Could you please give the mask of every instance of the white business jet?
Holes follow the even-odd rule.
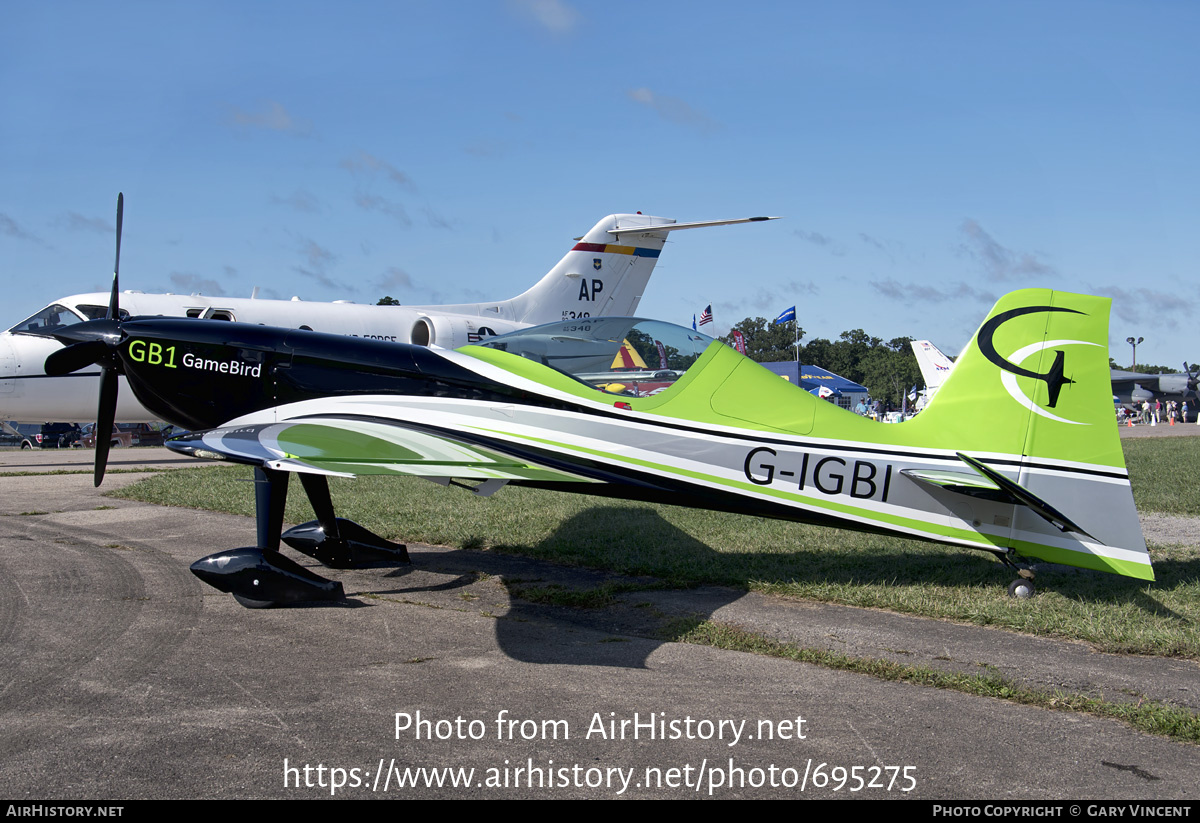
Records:
[[[633,315],[670,231],[762,221],[776,218],[760,217],[686,223],[640,214],[616,214],[601,219],[536,285],[515,298],[493,302],[437,306],[381,306],[332,303],[156,294],[125,290],[120,297],[121,316],[159,316],[204,318],[310,330],[421,345],[453,348],[528,326],[580,317]],[[48,376],[43,368],[47,356],[63,346],[47,334],[59,327],[106,316],[109,294],[94,293],[63,297],[0,335],[0,420],[84,422],[95,420],[100,369],[93,368],[62,376]],[[115,420],[146,423],[156,419],[135,400],[134,393],[121,386]]]

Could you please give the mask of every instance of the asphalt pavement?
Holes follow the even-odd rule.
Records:
[[[346,604],[250,611],[193,578],[187,565],[205,554],[254,543],[252,519],[108,498],[94,488],[87,470],[91,452],[0,452],[0,752],[0,797],[16,800],[174,798],[684,798],[893,798],[1018,800],[1195,800],[1200,748],[1132,730],[1119,722],[877,679],[794,662],[655,639],[662,624],[676,618],[717,619],[810,647],[973,672],[993,669],[1025,683],[1132,700],[1148,697],[1200,709],[1200,667],[1189,661],[1098,654],[1079,644],[875,611],[790,601],[718,588],[630,593],[612,608],[578,609],[530,604],[508,593],[520,580],[583,586],[615,579],[610,575],[486,552],[411,545],[413,565],[320,571],[344,582]],[[139,480],[138,468],[198,464],[158,448],[114,451],[103,492]]]
[[[1171,424],[1167,422],[1155,423],[1143,423],[1132,425],[1120,425],[1118,428],[1122,439],[1131,438],[1179,437],[1200,436],[1200,424],[1194,423],[1181,423]]]

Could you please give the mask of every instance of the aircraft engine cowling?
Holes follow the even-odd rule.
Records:
[[[415,321],[410,333],[410,343],[422,346],[434,346],[451,349],[465,345],[478,343],[483,339],[517,329],[519,325],[508,322],[464,315],[423,315]]]
[[[1139,405],[1143,402],[1153,402],[1156,397],[1155,393],[1147,390],[1139,385],[1135,385],[1135,387],[1131,392],[1131,402]]]

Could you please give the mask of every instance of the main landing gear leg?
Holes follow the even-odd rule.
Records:
[[[334,568],[353,568],[376,562],[410,563],[406,545],[388,541],[350,520],[336,517],[325,475],[301,473],[300,478],[305,491],[317,516],[316,520],[294,527],[282,535],[282,540],[290,547],[314,558],[326,566]]]
[[[191,571],[204,582],[221,591],[230,592],[239,603],[248,608],[264,608],[279,604],[309,601],[345,599],[342,584],[322,577],[301,566],[280,553],[279,546],[288,487],[288,473],[264,468],[255,468],[255,483],[257,546],[234,549],[208,556],[191,565]]]

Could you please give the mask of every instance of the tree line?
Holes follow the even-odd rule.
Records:
[[[733,346],[733,330],[742,332],[745,340],[747,356],[758,362],[794,361],[797,357],[796,339],[800,339],[799,360],[801,364],[818,366],[862,385],[868,389],[872,397],[899,408],[903,397],[914,387],[923,387],[924,383],[910,344],[912,337],[897,337],[886,342],[859,329],[842,332],[837,341],[817,337],[804,343],[804,331],[794,320],[777,324],[763,317],[742,319],[721,341]]]

